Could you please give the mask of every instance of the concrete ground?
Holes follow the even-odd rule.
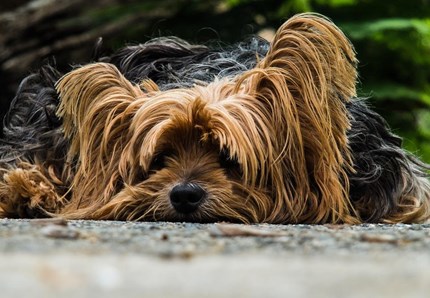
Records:
[[[0,221],[0,297],[221,297],[409,297],[430,297],[430,225],[362,225],[358,226],[312,225],[257,225],[253,226],[222,224],[160,223],[145,223],[89,221],[35,220],[15,220],[5,219]]]

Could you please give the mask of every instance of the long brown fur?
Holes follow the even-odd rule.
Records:
[[[339,95],[346,100],[355,94],[355,81],[356,77],[354,52],[346,38],[326,20],[303,16],[289,20],[279,29],[268,55],[256,68],[234,82],[216,82],[203,87],[162,92],[144,96],[137,87],[132,86],[111,65],[97,64],[84,67],[64,77],[57,86],[62,100],[59,115],[63,117],[66,136],[73,137],[70,154],[79,154],[79,166],[73,185],[77,185],[67,212],[78,210],[78,217],[100,213],[109,218],[115,218],[122,213],[133,219],[134,212],[124,211],[120,206],[135,210],[137,204],[144,214],[158,207],[147,197],[165,197],[161,210],[168,209],[168,187],[161,187],[166,191],[153,195],[147,193],[149,186],[133,186],[134,172],[140,167],[146,173],[159,144],[176,134],[183,138],[191,137],[191,147],[207,143],[214,152],[214,159],[218,157],[218,152],[226,147],[237,160],[243,170],[243,181],[238,182],[258,189],[252,198],[255,204],[241,204],[232,212],[226,212],[222,206],[212,207],[212,211],[228,218],[244,219],[250,217],[253,222],[351,222],[350,205],[347,199],[347,191],[342,183],[346,178],[345,169],[350,166],[345,132],[349,125],[344,106],[339,100]],[[233,200],[234,192],[226,191],[214,198],[227,207]],[[124,189],[117,194],[117,181],[123,181]],[[85,119],[73,119],[70,115],[85,116]],[[71,136],[72,126],[79,134]],[[264,190],[266,185],[274,185],[273,189]],[[104,211],[111,206],[114,214]],[[212,178],[205,183],[209,186],[213,185]],[[227,180],[221,172],[219,180]],[[181,145],[173,143],[176,149]]]
[[[349,199],[349,186],[348,173],[353,172],[353,162],[346,132],[351,128],[345,105],[356,93],[355,86],[357,75],[354,49],[340,30],[327,19],[311,14],[303,14],[291,18],[279,28],[266,57],[253,69],[233,78],[220,79],[206,85],[160,91],[154,82],[147,80],[138,85],[130,83],[114,65],[106,63],[89,64],[66,74],[56,85],[61,101],[57,115],[63,119],[64,135],[71,141],[66,162],[74,165],[74,173],[68,192],[55,196],[59,204],[40,204],[47,214],[72,218],[132,220],[184,220],[201,221],[227,220],[248,223],[259,222],[280,223],[361,223],[360,213]],[[180,214],[173,209],[169,198],[172,188],[181,183],[200,185],[208,195],[197,211],[191,214]],[[4,212],[14,209],[20,198],[9,198],[1,204]],[[11,186],[13,175],[19,175],[11,170],[1,184],[0,190]],[[233,166],[225,168],[220,166],[220,155],[223,151]],[[163,167],[156,167],[157,159],[163,157]],[[422,219],[427,210],[415,214]],[[403,221],[401,216],[389,221]],[[55,185],[50,185],[49,190],[55,189]]]

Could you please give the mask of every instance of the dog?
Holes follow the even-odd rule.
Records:
[[[61,217],[73,219],[102,219],[113,220],[266,223],[357,224],[365,222],[398,223],[419,223],[428,220],[430,199],[429,166],[401,148],[401,138],[393,134],[383,118],[367,106],[365,100],[356,96],[357,64],[354,48],[338,27],[330,20],[318,14],[307,13],[293,16],[280,27],[271,43],[255,36],[230,47],[218,48],[194,45],[175,37],[156,38],[144,44],[126,47],[109,56],[100,57],[93,63],[77,67],[62,75],[54,67],[46,66],[23,80],[5,118],[0,150],[0,217]]]

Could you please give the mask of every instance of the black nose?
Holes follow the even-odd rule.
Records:
[[[171,203],[177,212],[182,213],[191,213],[195,211],[202,202],[206,194],[204,190],[198,185],[190,183],[183,183],[185,184],[180,184],[176,186],[172,189],[170,193],[170,197]]]

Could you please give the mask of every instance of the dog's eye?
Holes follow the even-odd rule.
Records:
[[[135,178],[136,181],[139,182],[143,181],[147,179],[147,175],[144,173],[143,169],[139,168],[138,168]]]
[[[150,169],[155,171],[158,170],[159,170],[165,167],[165,162],[167,153],[165,152],[161,152],[154,156],[154,157],[151,162],[150,167]]]
[[[225,149],[220,152],[220,155],[219,160],[221,167],[222,167],[226,169],[235,169],[239,168],[239,164],[236,158],[232,158],[229,153],[228,150]]]

